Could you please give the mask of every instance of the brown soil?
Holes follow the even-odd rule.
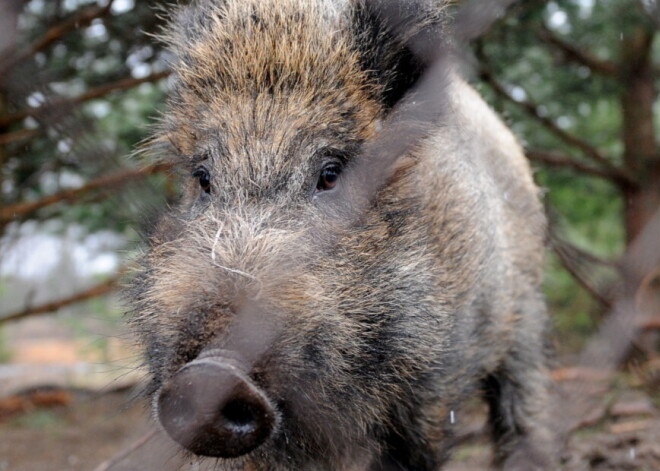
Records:
[[[112,471],[126,470],[157,471],[191,469],[200,470],[206,468],[193,465],[171,442],[158,434],[148,420],[148,409],[143,402],[131,400],[134,394],[130,389],[120,391],[97,393],[55,390],[37,390],[0,401],[0,471],[93,470],[114,456],[104,469]],[[627,387],[622,389],[611,387],[603,394],[598,394],[602,401],[593,404],[592,413],[586,414],[563,448],[562,469],[569,471],[650,471],[660,470],[660,415],[646,392]],[[445,468],[449,471],[487,471],[490,453],[486,438],[480,428],[484,408],[476,407],[462,416],[464,441],[455,451],[453,460]],[[117,458],[122,450],[126,456]]]
[[[126,391],[99,394],[65,391],[52,391],[51,395],[61,394],[62,404],[35,404],[29,394],[7,398],[0,402],[0,410],[4,407],[4,419],[0,420],[0,470],[23,471],[91,470],[102,461],[115,453],[145,430],[144,407],[136,403],[131,406],[128,400],[130,394]],[[27,403],[27,410],[12,410],[11,403]]]

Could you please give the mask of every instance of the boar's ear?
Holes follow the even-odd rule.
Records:
[[[387,109],[391,109],[416,83],[431,63],[434,48],[439,48],[446,16],[445,12],[446,0],[357,0],[354,5],[352,21],[354,43],[359,53],[362,68],[379,87],[378,98]]]

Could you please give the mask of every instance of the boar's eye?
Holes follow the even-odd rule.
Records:
[[[206,194],[210,193],[210,174],[207,169],[203,167],[198,167],[192,174],[192,176],[198,179],[201,188]]]
[[[331,163],[324,166],[320,173],[316,188],[317,192],[325,191],[333,189],[336,185],[338,181],[342,168],[339,163]]]

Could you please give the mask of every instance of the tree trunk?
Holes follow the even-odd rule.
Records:
[[[640,27],[629,36],[624,38],[622,54],[623,73],[622,82],[624,88],[622,96],[624,159],[625,165],[638,182],[636,186],[629,185],[624,188],[626,238],[628,245],[640,233],[660,205],[660,159],[656,148],[653,109],[657,94],[654,82],[653,67],[650,51],[653,40],[653,31]]]
[[[3,208],[5,204],[4,191],[5,174],[6,152],[6,146],[0,142],[0,208]],[[0,116],[6,113],[7,107],[7,96],[0,83]],[[6,223],[0,220],[0,238],[4,233]],[[6,132],[6,128],[0,127],[0,135]]]
[[[22,2],[19,0],[5,0],[0,9],[0,117],[7,113],[9,102],[9,98],[7,90],[7,79],[9,72],[6,68],[14,53],[16,48],[17,27],[18,23],[18,16],[22,8]],[[0,206],[4,205],[4,192],[2,186],[4,183],[4,175],[6,160],[6,146],[0,143]],[[0,237],[4,232],[4,223],[0,222]],[[6,133],[7,128],[0,126],[0,134]]]

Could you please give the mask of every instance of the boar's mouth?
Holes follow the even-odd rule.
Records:
[[[267,396],[247,375],[245,365],[236,359],[235,355],[224,355],[222,350],[215,349],[201,354],[198,358],[183,366],[161,389],[155,400],[156,411],[161,424],[171,438],[188,450],[198,455],[214,457],[233,458],[249,453],[269,438],[277,427],[279,419],[276,410]]]

